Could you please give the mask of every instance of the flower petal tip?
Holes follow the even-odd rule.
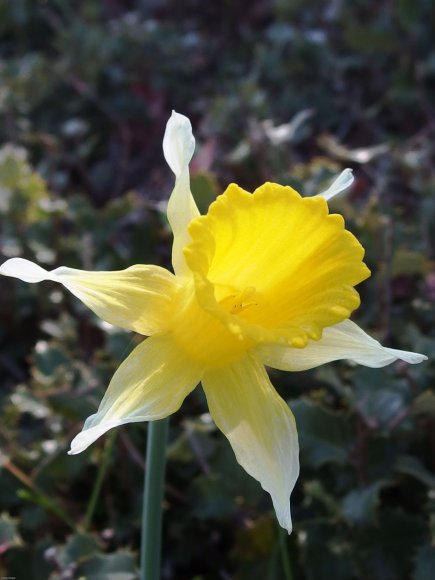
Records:
[[[52,275],[48,271],[36,264],[28,260],[21,258],[12,258],[4,262],[0,267],[0,274],[5,276],[17,278],[25,282],[31,283],[35,283],[47,280],[52,279]]]
[[[120,425],[125,421],[116,419],[114,420],[103,421],[98,424],[98,413],[97,413],[87,418],[82,431],[77,434],[71,442],[70,446],[69,455],[75,455],[84,451],[100,437],[109,430]]]
[[[102,435],[111,428],[119,425],[119,421],[108,421],[105,423],[95,424],[96,420],[97,414],[93,414],[87,418],[83,427],[83,430],[76,435],[71,442],[69,452],[68,450],[68,455],[75,455],[84,451]]]
[[[280,522],[279,522],[281,527],[286,531],[288,535],[291,535],[292,531],[292,522],[290,518],[290,521]]]
[[[94,441],[92,440],[87,440],[87,438],[83,436],[83,431],[77,434],[71,442],[69,451],[66,453],[69,455],[76,455],[86,450],[89,445]]]
[[[292,532],[292,521],[290,509],[290,498],[283,506],[279,507],[274,503],[275,513],[276,511],[277,519],[279,524],[283,529],[287,531],[289,536]]]
[[[195,140],[193,136],[190,120],[185,116],[172,110],[172,114],[167,123],[163,143],[163,151],[166,160],[171,169],[177,177],[186,169],[193,155],[195,144]]]
[[[328,201],[338,194],[347,189],[351,186],[354,180],[353,170],[349,168],[345,168],[337,177],[333,182],[328,189],[320,193],[319,196],[323,197],[327,201]]]
[[[394,360],[401,360],[409,364],[419,364],[423,362],[428,360],[427,356],[423,354],[387,348],[385,350],[389,352],[394,358]]]

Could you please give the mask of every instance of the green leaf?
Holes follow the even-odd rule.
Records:
[[[26,154],[25,149],[13,147],[9,145],[1,147],[0,154],[0,182],[2,186],[9,189],[13,189],[17,186],[24,169],[26,166]]]
[[[242,497],[246,502],[255,504],[260,499],[264,499],[265,495],[259,483],[244,470],[237,461],[234,452],[229,443],[226,439],[221,439],[221,444],[213,457],[213,467],[216,471],[225,481],[232,495],[237,503]]]
[[[75,529],[75,523],[58,503],[50,496],[38,490],[18,489],[17,495],[22,499],[33,503],[57,515],[65,524],[69,525],[71,529]]]
[[[314,480],[310,481],[307,481],[304,486],[304,491],[312,509],[318,514],[321,510],[327,514],[334,517],[338,515],[340,511],[339,503],[333,495],[327,491],[327,490],[321,480]]]
[[[193,514],[200,519],[229,517],[235,508],[234,496],[228,488],[228,482],[219,475],[208,475],[210,476],[200,475],[192,483],[189,490],[192,500],[194,503]]]
[[[106,348],[111,357],[112,360],[121,361],[125,359],[131,353],[135,346],[135,342],[131,333],[119,328],[115,328],[106,333]]]
[[[317,521],[312,521],[305,526],[306,539],[303,550],[304,568],[306,574],[307,580],[348,580],[353,577],[349,546],[346,539],[339,538],[337,526]]]
[[[69,366],[71,362],[68,356],[58,347],[42,341],[36,345],[34,359],[37,372],[44,377],[51,377],[60,368],[64,368]]]
[[[104,555],[100,554],[92,557],[82,564],[77,567],[77,576],[83,576],[88,580],[136,580],[137,576],[136,572],[135,559],[134,555],[129,552],[118,551],[117,553]]]
[[[382,488],[390,483],[384,480],[379,480],[364,489],[357,489],[350,492],[346,495],[342,502],[342,511],[343,515],[350,524],[359,525],[363,525],[369,523],[374,523],[375,518],[379,502],[379,494]]]
[[[419,1],[413,0],[398,0],[396,7],[396,11],[399,18],[403,26],[408,27],[416,22],[421,15],[421,5]]]
[[[0,150],[0,211],[13,213],[20,219],[30,223],[35,221],[45,215],[45,211],[41,211],[41,202],[49,196],[44,180],[37,173],[33,172],[31,167],[27,160],[27,153],[25,149],[9,145],[5,145]]]
[[[23,385],[19,385],[11,396],[11,400],[14,406],[22,413],[28,413],[39,419],[43,419],[50,416],[50,409],[44,402],[37,398]]]
[[[17,530],[17,521],[12,519],[6,514],[2,514],[0,517],[0,553],[5,552],[10,546],[19,544],[19,538]]]
[[[430,489],[435,489],[435,477],[421,462],[417,457],[402,455],[397,458],[395,469],[400,473],[406,474],[411,476],[418,480]]]
[[[403,275],[424,274],[427,268],[426,260],[424,256],[421,252],[411,251],[400,249],[394,255],[391,266],[391,274],[393,277]]]
[[[415,560],[415,566],[412,578],[415,580],[433,580],[435,569],[435,546],[431,545],[427,545],[419,548]]]
[[[355,405],[359,412],[364,418],[367,424],[374,428],[386,428],[390,422],[406,410],[409,396],[409,385],[404,381],[391,376],[383,369],[365,369],[358,369],[354,374],[354,395]]]
[[[66,566],[77,563],[100,551],[99,545],[96,539],[89,534],[74,534],[68,538],[66,543],[59,552],[59,560]]]
[[[428,415],[435,416],[435,393],[431,390],[426,390],[417,397],[414,402],[412,408],[412,415]]]
[[[364,527],[358,538],[358,548],[361,552],[362,564],[364,572],[363,576],[373,578],[377,580],[394,580],[406,578],[411,569],[411,563],[413,553],[421,543],[426,533],[426,524],[423,517],[409,514],[400,509],[385,509],[379,513],[377,525]]]
[[[335,463],[344,464],[348,461],[349,453],[353,440],[350,426],[343,417],[324,408],[308,400],[301,400],[290,403],[296,419],[298,429],[302,463],[317,468],[327,463]]]
[[[200,420],[185,420],[183,423],[183,430],[177,438],[168,446],[166,454],[169,461],[178,461],[184,463],[195,462],[201,465],[203,469],[207,469],[210,456],[216,451],[216,443],[210,434],[211,429],[210,425],[206,425]]]
[[[47,550],[51,548],[50,543],[45,540],[32,545],[29,547],[13,547],[6,553],[5,558],[7,572],[7,576],[17,580],[21,579],[36,580],[45,580],[52,578],[53,566],[46,558]]]

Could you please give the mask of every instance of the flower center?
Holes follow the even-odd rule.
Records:
[[[253,345],[253,341],[239,338],[232,333],[220,318],[212,315],[198,303],[193,281],[189,281],[180,289],[171,332],[174,339],[187,357],[207,368],[216,368],[220,366],[227,365],[241,356]],[[240,292],[234,291],[230,294],[226,293],[220,301],[221,307],[225,312],[238,315],[248,309],[256,306],[254,288],[250,287]]]
[[[258,302],[256,302],[256,296],[257,292],[255,287],[251,286],[245,287],[245,289],[238,293],[234,293],[227,295],[224,299],[219,300],[219,305],[231,314],[239,314],[251,307],[258,306]]]

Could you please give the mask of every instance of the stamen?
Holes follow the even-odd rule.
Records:
[[[221,306],[228,309],[231,314],[239,314],[244,311],[248,308],[254,306],[258,306],[257,302],[251,300],[256,294],[256,287],[249,286],[237,294],[231,294],[227,296],[220,301]]]

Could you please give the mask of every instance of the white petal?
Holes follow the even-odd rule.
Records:
[[[383,367],[399,359],[411,364],[416,364],[428,359],[426,355],[384,347],[376,340],[371,337],[352,321],[346,320],[336,325],[324,329],[322,337],[319,341],[311,341],[305,348],[299,349],[276,344],[263,345],[256,348],[255,351],[266,366],[288,371],[300,371],[310,369],[335,360],[347,359],[359,364],[374,368]]]
[[[338,194],[351,186],[354,180],[352,169],[346,167],[333,182],[330,187],[326,190],[318,194],[319,196],[323,197],[328,201]]]
[[[233,365],[206,372],[202,381],[211,414],[216,424],[228,439],[241,466],[253,477],[258,480],[263,488],[270,493],[279,523],[290,533],[292,528],[290,509],[290,496],[299,474],[299,452],[297,432],[294,418],[288,406],[277,393],[271,384],[263,365],[252,357],[247,357]]]
[[[53,277],[51,273],[38,265],[28,260],[21,258],[12,258],[3,263],[0,267],[0,274],[7,276],[16,278],[29,283],[36,283],[45,280],[53,280]]]
[[[163,149],[165,158],[168,164],[174,173],[176,177],[179,177],[189,164],[193,155],[195,147],[195,140],[193,136],[190,120],[185,116],[174,111],[167,124],[163,141]]]
[[[114,427],[128,423],[161,419],[177,411],[184,399],[195,387],[201,379],[201,370],[193,365],[186,362],[184,354],[180,352],[169,338],[160,334],[144,340],[119,367],[112,379],[96,414],[92,415],[86,420],[82,432],[77,435],[72,442],[69,454],[77,454],[84,450],[103,434]]]
[[[20,258],[13,258],[4,263],[0,268],[0,274],[18,278],[24,281],[33,283],[48,280],[60,283],[85,304],[102,319],[111,324],[132,330],[146,336],[165,331],[170,323],[175,296],[178,286],[175,276],[165,269],[155,265],[135,265],[120,271],[87,271],[64,267],[60,267],[51,271],[47,271],[31,261]]]
[[[188,226],[192,220],[200,215],[190,190],[189,164],[194,151],[195,143],[190,122],[188,118],[174,111],[167,124],[163,144],[164,155],[167,162],[176,176],[175,186],[168,202],[167,215],[174,237],[172,256],[172,262],[175,274],[179,276],[191,275],[187,266],[184,258],[183,249],[190,241]]]

